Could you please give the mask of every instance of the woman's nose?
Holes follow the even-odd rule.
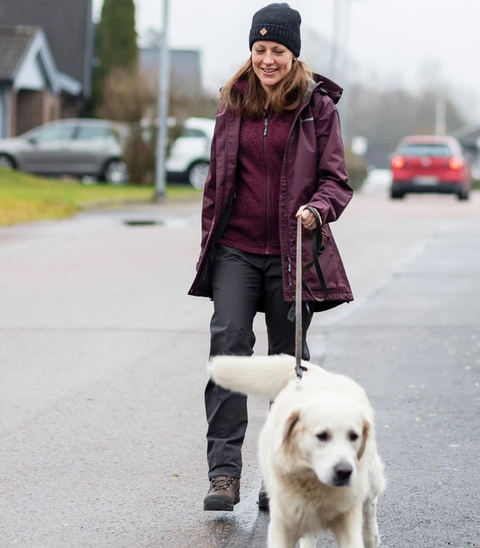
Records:
[[[264,58],[263,61],[264,63],[268,64],[272,64],[274,62],[273,57],[270,53],[266,53]]]

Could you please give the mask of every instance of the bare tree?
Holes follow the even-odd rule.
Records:
[[[155,141],[156,137],[155,122],[157,115],[157,81],[152,75],[144,74],[136,70],[129,71],[116,69],[110,74],[106,80],[103,93],[103,102],[98,111],[98,115],[105,118],[122,122],[128,126],[128,137],[125,148],[124,157],[129,169],[130,180],[135,183],[142,184],[152,184],[154,180],[155,166]],[[219,100],[206,94],[190,95],[184,92],[183,87],[174,83],[170,91],[170,116],[176,119],[177,123],[170,131],[170,143],[181,133],[184,120],[192,116],[215,117]]]
[[[116,69],[106,78],[103,95],[103,102],[98,112],[101,117],[126,123],[128,127],[128,135],[124,153],[124,157],[129,169],[130,180],[135,183],[142,184],[151,184],[153,181],[155,161],[155,145],[154,138],[155,132],[149,131],[149,127],[153,125],[156,101],[156,92],[151,83],[136,70],[127,71]]]
[[[380,167],[387,167],[389,157],[402,137],[408,135],[433,134],[435,130],[435,111],[437,99],[442,92],[441,97],[445,99],[447,115],[446,119],[447,133],[464,125],[464,120],[459,110],[446,93],[441,91],[424,90],[419,93],[414,93],[402,88],[393,88],[386,90],[375,89],[358,84],[351,85],[347,127],[348,129],[347,142],[355,135],[365,136],[368,140],[370,161]]]

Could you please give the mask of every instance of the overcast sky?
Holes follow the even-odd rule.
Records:
[[[332,40],[334,24],[334,4],[339,1],[349,6],[350,16],[343,10],[343,42],[348,48],[356,66],[355,78],[378,85],[394,85],[398,82],[411,88],[423,85],[427,81],[438,81],[440,86],[447,86],[451,93],[455,93],[459,102],[468,106],[464,110],[471,113],[472,122],[480,122],[480,0],[292,0],[288,4],[302,13],[302,31],[308,27],[327,40]],[[257,0],[169,0],[169,43],[172,48],[201,49],[204,85],[211,90],[216,89],[249,57],[248,35],[253,14],[270,2]],[[140,38],[150,28],[160,28],[162,24],[163,0],[135,0],[137,27]],[[316,68],[329,77],[330,63],[325,60],[329,58],[319,52],[319,58],[327,66]],[[93,0],[94,18],[98,19],[103,0]],[[336,77],[341,86],[345,84],[346,75]],[[303,45],[306,50],[305,31]]]

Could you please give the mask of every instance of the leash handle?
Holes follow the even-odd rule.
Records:
[[[303,346],[302,327],[302,245],[302,223],[301,214],[297,218],[296,256],[296,264],[295,307],[295,371],[299,381],[303,375],[303,371],[301,363]]]
[[[303,272],[306,272],[313,264],[322,288],[323,297],[316,297],[306,281],[303,281],[303,288],[309,293],[313,300],[318,302],[322,302],[328,298],[328,289],[318,258],[324,250],[325,246],[323,239],[322,224],[318,211],[312,206],[305,207],[313,214],[315,221],[315,228],[312,232],[312,261],[303,267]]]

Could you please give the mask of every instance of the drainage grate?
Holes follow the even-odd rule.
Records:
[[[127,220],[124,220],[123,223],[124,224],[128,226],[142,226],[163,225],[164,223],[163,221],[150,219],[131,219]]]

